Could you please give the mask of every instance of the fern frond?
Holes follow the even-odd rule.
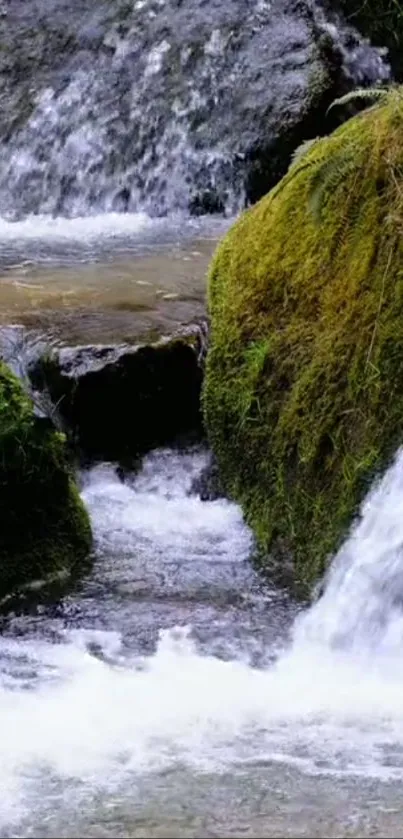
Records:
[[[353,150],[347,149],[341,153],[333,156],[325,161],[314,174],[310,182],[308,201],[309,207],[317,223],[321,221],[323,211],[326,200],[326,196],[332,194],[343,180],[354,172],[357,168],[357,161]]]
[[[374,102],[378,103],[387,97],[388,93],[390,92],[390,88],[384,87],[374,87],[370,88],[359,88],[348,93],[343,96],[338,98],[333,101],[327,110],[327,114],[334,108],[344,106],[351,103]]]
[[[273,189],[271,193],[272,199],[273,199],[299,174],[303,171],[309,169],[318,164],[318,159],[305,160],[303,159],[290,166],[286,174]],[[300,162],[300,166],[296,164]],[[325,159],[325,154],[322,155]]]
[[[315,144],[319,141],[320,137],[315,137],[315,138],[303,141],[300,145],[296,148],[291,157],[290,167],[295,164],[299,161],[312,149]]]
[[[320,223],[324,204],[325,193],[327,192],[329,182],[333,182],[337,176],[339,163],[338,157],[335,156],[326,161],[315,173],[311,180],[310,184],[308,202],[309,208],[316,222]]]
[[[348,193],[341,203],[341,214],[335,229],[334,240],[331,251],[334,259],[345,244],[354,247],[357,240],[357,236],[360,237],[360,221],[362,217],[363,205],[368,198],[368,184],[360,178],[361,172],[357,170],[352,180]]]

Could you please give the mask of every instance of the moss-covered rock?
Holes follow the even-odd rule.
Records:
[[[0,361],[0,597],[29,582],[73,567],[87,556],[91,546],[91,531],[88,517],[80,498],[67,461],[64,436],[56,431],[48,420],[36,418],[32,404],[16,377]]]
[[[217,250],[209,277],[209,302],[212,324],[204,393],[204,411],[209,435],[228,492],[240,502],[261,546],[279,559],[293,555],[296,578],[309,583],[316,579],[344,535],[374,475],[383,470],[403,438],[403,95],[399,88],[389,93],[387,100],[346,123],[327,139],[319,141],[295,163],[283,181],[267,196],[239,219]]]

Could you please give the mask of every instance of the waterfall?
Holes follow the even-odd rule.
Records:
[[[390,71],[382,55],[337,18],[329,19],[314,0],[233,0],[205,2],[198,0],[117,0],[113,4],[91,0],[21,0],[5,4],[0,17],[0,36],[6,47],[0,57],[0,94],[2,98],[2,123],[0,127],[0,215],[12,219],[34,214],[74,217],[115,212],[146,213],[153,216],[175,212],[221,212],[231,216],[244,205],[248,159],[286,134],[302,118],[313,77],[322,78],[324,70],[317,53],[317,38],[324,33],[341,61],[348,84],[370,84],[388,77]]]
[[[403,452],[400,452],[382,480],[374,487],[363,505],[360,518],[349,537],[332,563],[326,581],[323,595],[298,625],[295,637],[295,644],[317,643],[331,650],[337,649],[369,659],[372,664],[379,658],[382,664],[385,656],[400,655],[403,642]]]

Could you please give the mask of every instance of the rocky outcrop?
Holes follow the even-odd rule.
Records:
[[[154,216],[176,211],[233,213],[247,202],[257,200],[285,172],[291,152],[303,139],[329,131],[333,127],[324,114],[332,99],[352,87],[383,80],[389,72],[381,56],[331,12],[324,14],[318,0],[177,0],[145,0],[137,3],[117,0],[3,0],[0,7],[0,99],[2,107],[0,130],[0,214],[20,216],[36,212],[70,216],[113,211],[145,211]]]
[[[267,196],[239,219],[217,250],[211,269],[209,283],[210,334],[204,393],[206,425],[226,491],[240,503],[264,553],[286,564],[292,557],[296,579],[311,585],[322,573],[349,526],[375,476],[383,471],[403,440],[403,199],[402,162],[403,146],[403,90],[399,88],[384,96],[383,102],[352,119],[325,140],[319,140],[296,161],[283,181]]]
[[[34,581],[77,570],[81,567],[91,548],[91,530],[88,517],[80,498],[67,457],[65,436],[57,431],[49,419],[34,414],[32,401],[25,393],[20,382],[4,363],[0,361],[0,599],[17,589],[23,588]]]
[[[174,337],[162,339],[153,344],[136,346],[95,346],[55,349],[45,353],[30,366],[29,375],[34,387],[47,394],[59,419],[74,444],[84,458],[113,460],[125,464],[152,448],[170,443],[190,435],[199,436],[202,432],[200,401],[205,334],[205,323],[183,330]]]

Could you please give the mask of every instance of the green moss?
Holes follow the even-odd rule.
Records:
[[[331,136],[314,144],[270,194],[240,218],[220,245],[210,268],[209,286],[211,333],[203,400],[207,428],[228,492],[241,503],[262,547],[278,558],[293,556],[296,579],[310,585],[325,569],[329,555],[337,548],[375,474],[383,470],[403,438],[403,104],[401,89],[390,92],[386,102],[347,122]]]
[[[88,517],[80,498],[67,461],[64,436],[54,430],[50,423],[36,418],[29,398],[24,392],[20,383],[4,364],[0,362],[0,597],[19,586],[52,573],[72,568],[84,559],[91,547],[91,531]]]

